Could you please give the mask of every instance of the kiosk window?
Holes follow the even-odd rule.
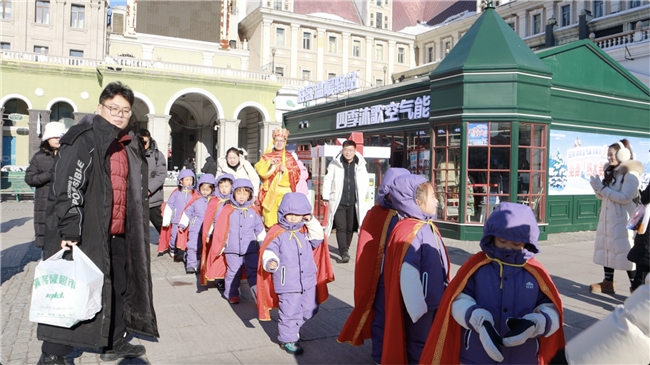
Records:
[[[437,218],[442,220],[459,221],[459,214],[463,213],[459,206],[460,173],[461,151],[461,124],[446,124],[444,125],[437,125],[433,128],[435,139],[433,158],[434,163],[433,176],[432,180],[436,189],[436,194],[438,201],[438,211]],[[473,214],[471,211],[472,207],[469,203],[466,208],[466,214]]]
[[[517,202],[530,206],[537,218],[538,222],[545,222],[545,199],[544,190],[546,183],[547,140],[547,130],[545,125],[528,123],[521,123],[519,130],[518,163],[517,188]]]

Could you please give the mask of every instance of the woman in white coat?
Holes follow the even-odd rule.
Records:
[[[614,270],[626,270],[631,283],[634,279],[635,273],[635,265],[626,258],[633,244],[633,231],[626,229],[627,222],[636,207],[634,200],[639,193],[639,176],[643,174],[643,165],[638,161],[634,161],[628,140],[624,139],[609,146],[607,155],[608,161],[604,167],[604,178],[602,182],[598,176],[592,176],[590,183],[598,199],[602,201],[597,232],[593,262],[604,267],[604,281],[590,285],[590,292],[614,293]]]
[[[365,159],[356,150],[356,142],[348,140],[342,144],[343,150],[328,164],[327,173],[323,181],[322,198],[328,206],[328,220],[325,235],[329,236],[333,227],[337,229],[336,236],[341,262],[346,263],[351,259],[348,253],[353,234],[357,230],[364,218],[368,208],[365,203],[369,180]]]
[[[226,156],[218,159],[216,175],[216,178],[224,174],[232,174],[235,179],[240,178],[247,179],[252,182],[254,191],[253,201],[256,201],[259,189],[260,181],[259,176],[251,164],[242,155],[241,151],[234,147],[232,147],[227,150]]]

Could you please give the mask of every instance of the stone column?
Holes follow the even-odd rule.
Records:
[[[374,44],[374,37],[367,36],[366,39],[366,54],[364,55],[366,60],[365,72],[363,78],[366,82],[361,83],[364,87],[373,86],[375,81],[373,77],[372,70],[372,65],[375,55],[373,54]]]
[[[260,61],[260,68],[264,66],[269,66],[272,60],[271,49],[272,48],[271,35],[272,28],[271,27],[272,21],[267,19],[263,19],[262,25],[262,29],[261,50],[262,59]],[[263,70],[268,73],[272,74],[273,72],[268,69]]]
[[[29,128],[29,154],[30,158],[38,151],[41,141],[41,137],[44,130],[45,125],[50,122],[50,118],[51,110],[28,109],[29,116],[29,120],[28,124]],[[41,125],[40,136],[37,132],[37,128],[39,117],[40,114],[40,121]]]
[[[218,133],[218,157],[225,156],[226,150],[232,145],[233,141],[239,141],[239,129],[240,119],[218,119],[217,124],[219,128]]]
[[[151,134],[151,138],[156,141],[158,149],[162,152],[166,159],[168,159],[168,146],[170,138],[170,132],[169,121],[172,115],[150,114],[145,115],[148,119],[147,128]],[[174,168],[173,167],[167,166],[168,171]]]
[[[316,74],[313,79],[317,81],[322,81],[326,79],[324,69],[324,48],[327,46],[328,42],[326,38],[325,28],[317,28],[317,37],[314,45],[317,51],[317,57]]]
[[[348,32],[343,32],[342,35],[342,69],[341,74],[345,74],[349,72],[348,70],[349,66],[350,35],[352,35]]]
[[[291,52],[289,70],[289,76],[292,78],[296,78],[300,77],[298,67],[298,49],[301,45],[299,35],[299,31],[300,25],[292,23],[291,26],[291,42],[290,44]]]
[[[264,121],[259,123],[260,137],[260,145],[261,153],[264,154],[264,149],[268,146],[272,139],[272,131],[277,128],[282,128],[282,122],[268,122]]]
[[[74,124],[78,124],[85,116],[90,115],[94,115],[94,113],[93,113],[74,112],[73,111],[74,119]]]

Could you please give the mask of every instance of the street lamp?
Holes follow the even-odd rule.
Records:
[[[273,47],[271,51],[272,53],[272,73],[275,74],[275,65],[274,60],[276,52],[276,49],[274,48]]]
[[[384,85],[386,85],[387,84],[386,79],[387,67],[385,64],[383,68],[384,74]]]

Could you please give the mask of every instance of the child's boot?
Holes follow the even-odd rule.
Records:
[[[280,345],[282,349],[291,354],[295,355],[299,355],[303,353],[304,351],[301,345],[297,342],[289,342],[287,343],[283,343]]]
[[[236,297],[232,297],[228,299],[229,301],[229,303],[234,304],[239,304],[240,302],[240,297],[238,296],[234,296]]]
[[[590,291],[594,293],[614,294],[615,292],[614,282],[613,281],[603,280],[603,282],[599,283],[591,284],[590,287]]]

